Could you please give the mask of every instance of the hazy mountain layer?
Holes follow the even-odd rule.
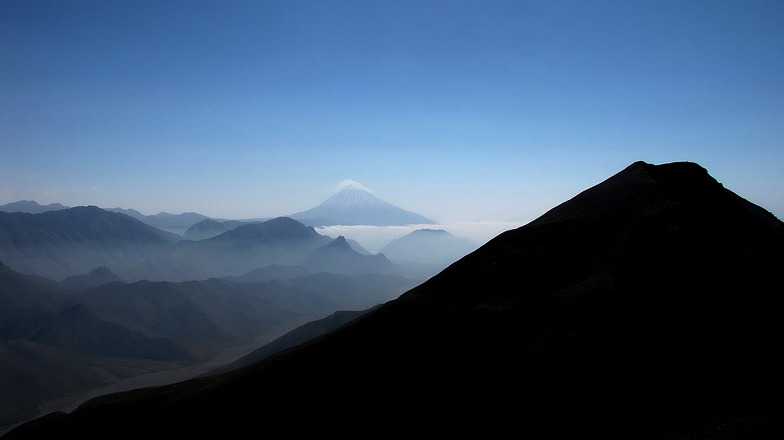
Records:
[[[0,205],[0,212],[19,212],[35,214],[57,210],[68,209],[68,207],[58,203],[54,203],[47,205],[41,205],[35,201],[23,200],[21,201],[14,202],[3,205]]]
[[[411,281],[399,277],[378,275],[350,276],[324,273],[290,278],[284,281],[240,283],[217,279],[179,283],[143,281],[129,284],[115,281],[75,291],[73,278],[60,283],[36,276],[23,275],[0,263],[0,413],[0,426],[22,421],[35,415],[38,407],[52,399],[72,396],[142,374],[194,366],[212,359],[227,348],[245,346],[279,328],[290,328],[293,323],[308,318],[319,318],[341,309],[360,310],[388,301],[413,286]],[[98,271],[87,276],[91,283],[108,274]]]
[[[784,261],[784,224],[768,212],[725,189],[696,164],[680,163],[655,166],[639,162],[552,210],[530,224],[502,234],[406,294],[321,337],[231,373],[92,401],[68,415],[56,414],[15,431],[9,438],[60,436],[137,438],[150,432],[166,436],[230,436],[261,428],[266,435],[356,438],[444,437],[467,436],[490,438],[513,434],[522,438],[780,438],[784,436],[783,361],[778,351],[784,342],[784,299],[777,288]]]
[[[243,225],[248,222],[236,221],[232,220],[226,221],[221,221],[210,219],[204,219],[190,226],[183,234],[183,238],[196,241],[211,238],[222,233]]]
[[[182,241],[167,252],[138,265],[118,272],[124,279],[133,280],[144,279],[178,281],[216,277],[238,277],[257,269],[272,266],[301,266],[312,272],[331,272],[345,274],[376,273],[396,273],[396,267],[382,256],[361,254],[350,247],[345,240],[341,239],[347,245],[338,249],[333,246],[322,247],[331,243],[333,239],[319,234],[312,228],[290,218],[281,217],[259,223],[245,224],[211,238],[194,242]]]
[[[112,208],[106,208],[105,211],[125,214],[144,223],[162,230],[181,235],[190,227],[196,223],[208,218],[202,214],[194,213],[171,214],[164,212],[154,215],[145,215],[134,209]],[[0,212],[19,212],[35,214],[58,210],[69,209],[69,207],[58,203],[54,203],[47,205],[41,205],[34,201],[24,200],[10,203],[4,205],[0,205]]]
[[[372,255],[361,254],[355,251],[342,235],[334,240],[316,249],[308,255],[303,264],[312,272],[325,272],[356,275],[371,273],[388,274],[401,274],[401,270],[390,261],[382,254]]]
[[[105,211],[121,213],[129,216],[149,225],[161,230],[177,234],[182,235],[191,227],[195,224],[209,218],[206,216],[193,212],[189,212],[178,214],[174,214],[163,212],[153,215],[145,215],[133,209],[113,208],[109,208]]]
[[[57,279],[89,272],[105,265],[114,269],[139,263],[168,249],[179,237],[167,232],[162,231],[122,214],[108,212],[96,207],[78,207],[36,214],[0,212],[0,259],[13,268],[23,273],[41,275]]]
[[[456,236],[444,230],[434,229],[419,229],[392,241],[381,249],[380,253],[384,255],[397,265],[401,266],[407,275],[417,277],[426,278],[435,274],[469,253],[477,249],[478,245],[469,239]]]

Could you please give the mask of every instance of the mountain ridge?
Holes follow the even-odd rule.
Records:
[[[42,205],[35,201],[31,200],[21,200],[14,202],[8,203],[0,206],[0,211],[5,212],[22,212],[34,214],[57,210],[67,209],[70,207],[62,205],[59,203],[52,203],[48,205]]]
[[[100,266],[116,267],[138,262],[173,245],[180,237],[174,234],[160,230],[123,214],[109,212],[94,206],[86,206],[46,212],[38,214],[0,212],[0,258],[15,269],[24,273],[41,275],[56,279],[88,272]]]

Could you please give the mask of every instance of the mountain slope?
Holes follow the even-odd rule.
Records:
[[[784,377],[780,348],[784,340],[784,304],[778,275],[784,264],[784,224],[768,212],[729,192],[693,162],[656,166],[638,162],[521,228],[505,232],[418,287],[330,333],[235,372],[164,387],[111,396],[89,402],[70,415],[55,414],[11,433],[9,439],[62,434],[98,439],[108,433],[130,438],[154,431],[160,435],[225,436],[264,426],[265,435],[373,438],[475,436],[484,438],[512,434],[524,438],[781,438],[784,433]]]
[[[359,311],[338,311],[324,318],[312,321],[298,327],[256,350],[229,364],[220,367],[208,373],[210,375],[225,373],[255,363],[276,353],[303,343],[316,337],[336,329],[373,309],[367,309]]]
[[[386,226],[416,224],[431,224],[435,222],[420,215],[400,208],[378,198],[366,190],[353,186],[346,186],[321,204],[306,211],[289,216],[310,226],[347,225],[367,225]]]

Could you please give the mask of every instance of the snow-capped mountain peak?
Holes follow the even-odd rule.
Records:
[[[431,224],[436,223],[418,214],[407,211],[380,199],[372,194],[370,190],[357,182],[351,181],[343,181],[339,186],[339,191],[319,205],[309,210],[291,215],[291,217],[311,226],[344,225],[374,225],[381,226],[419,224]]]

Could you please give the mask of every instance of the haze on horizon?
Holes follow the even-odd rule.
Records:
[[[486,221],[526,222],[638,160],[657,163],[685,160],[699,163],[728,188],[784,219],[784,80],[784,4],[778,1],[603,2],[561,1],[424,2],[200,1],[71,2],[10,0],[0,3],[0,173],[0,205],[18,200],[137,209],[145,214],[195,212],[218,218],[259,218],[286,215],[311,208],[332,195],[338,183],[349,179],[374,190],[376,197],[442,223]]]

